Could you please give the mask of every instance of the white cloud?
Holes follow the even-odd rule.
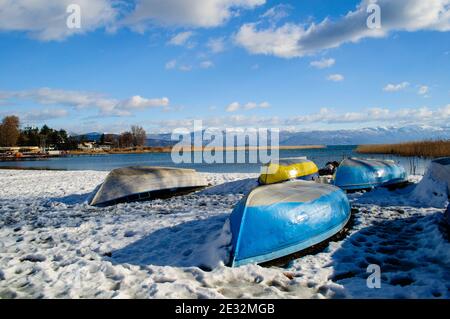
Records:
[[[401,83],[395,84],[387,84],[383,89],[384,91],[389,92],[396,92],[402,90],[406,88],[410,85],[408,81],[407,83],[406,81]]]
[[[109,116],[127,116],[131,115],[133,111],[156,107],[165,107],[169,106],[169,99],[165,97],[161,98],[148,99],[137,95],[125,100],[120,100],[106,97],[103,95],[96,93],[76,91],[63,90],[47,88],[39,88],[41,89],[18,91],[0,92],[0,100],[30,100],[38,104],[45,105],[59,105],[71,107],[80,110],[92,107],[97,108],[102,115]]]
[[[227,106],[226,111],[229,112],[235,112],[241,109],[248,110],[250,110],[258,108],[269,108],[270,106],[271,105],[267,102],[265,101],[261,103],[251,102],[249,102],[243,105],[243,106],[238,102],[234,102]]]
[[[46,41],[53,40],[61,40],[75,34],[80,34],[103,28],[114,30],[124,26],[128,26],[142,33],[150,26],[155,24],[166,26],[218,27],[244,9],[252,9],[265,4],[267,0],[135,0],[134,5],[124,5],[126,1],[108,0],[14,0],[0,0],[0,31],[9,32],[17,31],[26,33],[35,38]],[[368,15],[366,9],[371,0],[362,0],[356,8],[341,18],[334,20],[327,18],[317,23],[287,23],[278,27],[272,23],[264,29],[260,23],[247,23],[242,26],[235,37],[236,42],[252,53],[274,55],[286,58],[297,57],[323,50],[337,47],[345,43],[356,42],[365,38],[383,37],[394,31],[408,31],[427,30],[450,31],[450,0],[378,0],[382,14],[382,29],[368,29],[366,23]],[[73,2],[81,6],[82,25],[80,29],[71,29],[67,27],[66,20],[69,14],[65,10]],[[268,10],[260,17],[264,20],[275,21],[286,17],[289,5],[278,5]]]
[[[179,70],[184,72],[188,72],[192,70],[192,66],[190,65],[181,65],[179,68]]]
[[[270,103],[266,102],[263,102],[259,104],[259,107],[262,108],[269,108],[270,107]]]
[[[107,0],[55,0],[51,1],[45,0],[0,0],[0,31],[14,31],[25,32],[34,38],[45,41],[56,40],[61,40],[72,35],[85,33],[103,27],[110,27],[115,21],[118,13],[116,8],[113,7],[113,1]],[[81,7],[81,28],[68,28],[66,23],[67,17],[71,14],[66,12],[68,6],[75,3]]]
[[[328,68],[334,65],[335,63],[335,59],[331,58],[325,59],[324,57],[324,59],[313,61],[309,64],[313,67],[320,69]]]
[[[289,12],[292,8],[292,6],[284,4],[279,4],[269,9],[263,14],[260,17],[268,19],[274,22],[278,21],[289,16]]]
[[[138,0],[135,8],[131,15],[126,18],[125,23],[133,27],[143,30],[150,24],[186,26],[199,27],[215,27],[223,24],[235,14],[237,9],[251,9],[264,4],[265,0],[166,0]]]
[[[41,110],[32,110],[20,115],[21,121],[28,122],[34,122],[38,121],[54,119],[66,117],[70,114],[69,113],[66,109],[45,109]]]
[[[61,40],[75,34],[80,34],[104,28],[108,31],[114,31],[123,26],[128,26],[139,32],[143,32],[151,25],[155,24],[165,26],[173,25],[178,26],[207,27],[215,27],[221,25],[234,16],[242,9],[251,9],[264,4],[266,0],[158,0],[136,0],[131,5],[121,0],[0,0],[0,31],[9,32],[17,31],[26,33],[33,37],[44,41]],[[81,28],[68,28],[66,22],[70,13],[65,12],[70,4],[78,4],[81,8]]]
[[[442,119],[445,112],[449,111],[448,115],[445,116],[450,118],[450,105],[433,111],[426,107],[414,108],[405,108],[397,110],[392,110],[385,108],[372,108],[359,112],[353,112],[339,113],[334,110],[323,108],[317,113],[293,118],[292,120],[287,122],[287,124],[292,124],[298,122],[312,123],[317,122],[329,124],[350,123],[368,123],[372,122],[403,123],[422,123],[439,119]]]
[[[302,50],[298,43],[302,36],[303,31],[301,27],[293,24],[285,24],[284,26],[277,28],[271,28],[264,30],[256,30],[256,24],[244,24],[237,33],[234,38],[236,43],[247,49],[250,53],[254,54],[273,55],[285,58],[290,58],[302,55]]]
[[[450,31],[450,0],[378,0],[377,3],[381,8],[382,25],[380,29],[371,29],[367,27],[367,8],[372,0],[362,0],[355,10],[350,12],[343,17],[335,21],[327,18],[319,23],[303,24],[287,23],[279,27],[271,26],[264,29],[255,23],[243,24],[235,36],[235,42],[253,54],[259,54],[272,55],[284,58],[290,58],[299,57],[327,49],[338,47],[345,43],[356,42],[365,38],[375,38],[387,36],[390,32],[395,30],[411,32],[421,30]]]
[[[203,61],[200,63],[200,67],[204,69],[208,69],[213,67],[214,65],[215,64],[211,61],[207,60],[208,61]]]
[[[168,70],[171,70],[178,69],[179,71],[188,72],[192,70],[192,66],[188,64],[184,64],[180,65],[179,64],[177,60],[174,59],[169,61],[165,64],[165,68]]]
[[[237,111],[241,107],[239,103],[238,102],[234,102],[230,104],[229,104],[226,109],[227,112],[233,112]]]
[[[169,99],[165,97],[161,98],[151,99],[144,98],[138,95],[136,95],[126,100],[122,101],[119,105],[121,108],[129,110],[136,109],[141,109],[164,106],[165,107],[169,105]]]
[[[335,82],[340,82],[344,80],[344,76],[340,74],[331,74],[327,76],[327,80]]]
[[[248,102],[248,103],[244,105],[244,109],[248,110],[253,109],[258,107],[257,103],[253,102]]]
[[[192,31],[184,31],[186,32],[181,32],[172,37],[169,41],[168,44],[177,46],[181,46],[185,45],[194,34]]]
[[[177,61],[175,60],[171,60],[169,61],[165,64],[165,68],[168,69],[174,69],[176,67],[177,63]]]
[[[211,52],[215,53],[219,53],[224,51],[225,49],[225,39],[224,37],[220,37],[218,38],[213,38],[209,39],[206,45]]]
[[[396,109],[396,110],[385,108],[369,108],[361,111],[353,112],[339,112],[335,109],[321,108],[318,112],[310,114],[298,116],[292,116],[285,118],[280,118],[276,116],[266,117],[251,115],[232,115],[220,117],[208,118],[202,118],[204,126],[211,127],[255,127],[300,128],[306,125],[319,127],[325,124],[343,125],[356,123],[369,125],[375,123],[379,124],[383,123],[388,124],[402,125],[417,124],[430,124],[435,125],[438,123],[446,124],[450,118],[450,104],[433,110],[425,107]],[[175,127],[184,127],[193,119],[182,119],[178,120],[168,120],[156,123],[161,127],[168,129]],[[240,105],[237,101],[229,105],[239,110]]]
[[[418,93],[420,95],[426,96],[427,95],[429,91],[429,87],[425,85],[421,85],[419,88]]]

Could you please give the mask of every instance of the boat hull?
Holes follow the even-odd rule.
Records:
[[[343,160],[337,169],[333,180],[333,184],[345,190],[350,190],[369,189],[380,186],[389,186],[403,183],[407,181],[407,175],[405,169],[401,166],[390,161],[374,160],[350,159]]]
[[[305,158],[287,158],[285,159],[281,159],[276,163],[271,163],[267,165],[263,166],[261,175],[258,180],[261,185],[272,184],[282,182],[289,180],[299,179],[304,180],[313,180],[318,174],[318,168],[316,164],[312,161],[308,160]]]
[[[97,191],[90,204],[94,206],[108,206],[126,202],[148,200],[158,198],[165,198],[177,195],[185,194],[207,186],[207,180],[202,176],[197,174],[195,170],[157,167],[129,167],[116,169],[110,172],[103,183]]]
[[[267,185],[256,188],[239,203],[233,211],[230,218],[232,237],[232,260],[231,265],[235,267],[250,263],[262,263],[290,255],[310,247],[326,240],[338,233],[346,224],[350,217],[350,205],[344,192],[334,186],[303,181],[292,181],[280,184]]]

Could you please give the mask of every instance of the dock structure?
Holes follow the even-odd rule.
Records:
[[[58,157],[66,155],[66,152],[63,151],[51,150],[46,151],[36,146],[24,146],[20,147],[0,147],[0,162],[11,161],[37,160],[41,160],[54,157]]]

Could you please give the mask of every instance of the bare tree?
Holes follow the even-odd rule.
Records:
[[[133,146],[133,134],[130,132],[125,132],[121,134],[119,138],[119,143],[120,147],[129,147]]]
[[[134,146],[144,146],[146,142],[146,132],[141,126],[133,125],[131,128],[131,132],[133,136],[133,142]]]
[[[119,137],[113,134],[105,134],[104,142],[112,145],[112,147],[119,147]]]
[[[2,121],[0,125],[0,146],[16,146],[20,134],[19,127],[19,118],[16,116],[6,116]]]

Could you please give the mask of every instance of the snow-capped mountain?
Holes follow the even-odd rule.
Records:
[[[401,127],[383,127],[356,129],[328,130],[300,131],[280,131],[279,141],[281,145],[289,146],[292,145],[347,145],[370,144],[378,144],[395,143],[431,139],[450,139],[450,127],[443,127],[421,126],[412,125]],[[156,140],[170,141],[171,134],[154,134],[148,137],[150,137]],[[204,144],[208,144],[209,141],[204,141]],[[235,134],[245,134],[245,130],[244,132]]]
[[[401,127],[381,127],[357,129],[325,130],[301,131],[280,131],[279,141],[281,145],[287,146],[296,145],[347,145],[370,144],[381,144],[394,143],[432,139],[450,139],[450,127],[437,127],[412,125]],[[149,134],[147,137],[147,146],[168,146],[176,144],[178,141],[172,141],[170,132],[161,134]],[[101,133],[89,133],[84,135],[90,139],[97,140],[101,137]],[[245,130],[237,131],[233,134],[240,135],[246,135]],[[194,134],[191,132],[191,140],[185,141],[187,143],[194,142]],[[204,145],[209,144],[210,140],[203,140]],[[218,135],[225,132],[217,130]],[[241,138],[240,141],[245,140]]]
[[[299,132],[280,132],[280,145],[324,144],[327,145],[346,145],[369,144],[378,144],[395,143],[431,139],[450,139],[450,127],[415,126],[407,126],[403,127],[387,127],[367,128],[351,130],[323,130]]]

